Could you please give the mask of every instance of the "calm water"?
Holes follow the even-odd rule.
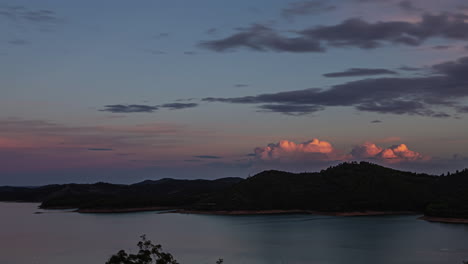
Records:
[[[452,263],[461,264],[463,259],[468,259],[468,225],[462,225],[429,223],[415,219],[416,216],[353,217],[337,217],[302,215],[260,216],[214,216],[144,213],[122,214],[80,214],[60,211],[32,214],[38,211],[37,204],[0,203],[0,264],[103,264],[109,256],[120,249],[133,250],[140,234],[145,234],[153,241],[162,244],[164,249],[170,252],[182,263],[207,263],[214,264],[216,259],[220,257],[224,258],[226,264],[236,263],[272,263],[371,264],[399,263],[412,264]]]

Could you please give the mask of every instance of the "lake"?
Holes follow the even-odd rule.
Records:
[[[81,214],[63,211],[48,211],[37,209],[38,204],[26,203],[0,203],[0,264],[104,264],[108,257],[120,249],[135,251],[139,236],[144,234],[155,243],[162,244],[163,249],[172,253],[180,263],[207,263],[214,264],[218,258],[223,258],[226,264],[275,264],[313,263],[322,264],[393,264],[397,263],[412,264],[461,264],[464,259],[468,260],[468,225],[430,223],[415,219],[419,216],[378,216],[342,217],[311,215],[237,216],[221,216],[170,214],[160,214],[152,212],[121,214]]]

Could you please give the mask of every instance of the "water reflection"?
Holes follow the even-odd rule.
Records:
[[[107,257],[120,249],[133,250],[140,234],[145,234],[152,240],[163,245],[164,249],[174,254],[180,263],[215,263],[216,258],[223,257],[227,264],[234,263],[277,264],[284,263],[317,263],[334,264],[349,263],[356,264],[377,263],[430,264],[461,263],[463,259],[468,259],[468,226],[461,225],[430,223],[416,219],[418,216],[342,217],[307,215],[247,216],[221,216],[143,213],[119,214],[81,214],[55,211],[38,214],[37,204],[0,203],[2,218],[0,229],[0,263],[17,264],[29,263],[46,264],[95,264],[104,263]]]

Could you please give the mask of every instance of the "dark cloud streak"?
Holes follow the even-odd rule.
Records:
[[[331,73],[323,74],[323,76],[328,77],[353,77],[366,76],[377,75],[392,74],[390,75],[398,74],[397,72],[386,69],[382,69],[374,68],[376,69],[366,68],[352,68],[345,71],[339,72],[335,72]]]
[[[118,104],[114,105],[106,105],[104,109],[98,110],[101,111],[115,113],[150,113],[154,112],[158,110],[158,106],[142,105],[135,105],[137,104],[127,105]]]
[[[207,155],[200,155],[196,156],[192,156],[195,158],[204,159],[219,159],[223,158],[219,156]]]
[[[86,150],[93,151],[113,151],[113,149],[111,148],[89,148]]]
[[[353,107],[360,111],[389,114],[414,115],[443,118],[450,117],[447,113],[438,110],[438,108],[448,108],[460,113],[466,109],[461,100],[468,97],[468,56],[458,60],[443,63],[432,66],[433,75],[422,77],[394,78],[380,78],[359,80],[336,85],[328,89],[309,88],[309,89],[231,98],[217,98],[209,97],[201,100],[209,102],[220,102],[242,104],[258,104],[260,109],[285,114],[301,114],[312,113],[328,107]]]
[[[360,18],[352,18],[335,25],[313,27],[284,34],[280,34],[277,30],[262,24],[254,24],[247,28],[242,28],[236,33],[221,39],[201,42],[199,46],[218,52],[222,52],[240,48],[245,48],[256,51],[298,52],[323,52],[330,47],[355,47],[363,49],[375,49],[386,44],[415,46],[419,46],[429,38],[442,38],[456,40],[468,40],[468,28],[467,15],[460,13],[442,13],[437,15],[429,14],[423,14],[420,22],[390,21],[370,23]]]
[[[26,21],[34,23],[47,24],[52,24],[62,22],[57,16],[54,11],[42,9],[38,10],[31,10],[23,6],[7,6],[5,7],[0,7],[0,16],[11,20],[16,22],[21,21]]]
[[[196,103],[170,103],[168,104],[164,104],[159,107],[166,108],[167,108],[171,110],[176,110],[189,108],[193,108],[198,106],[198,104]]]

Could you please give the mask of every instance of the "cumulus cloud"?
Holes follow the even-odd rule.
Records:
[[[317,139],[298,144],[294,142],[286,140],[282,140],[277,143],[272,143],[265,147],[258,147],[254,149],[255,158],[259,160],[269,162],[269,161],[280,162],[301,162],[309,160],[328,160],[336,158],[336,152],[331,143]]]
[[[430,157],[409,149],[406,144],[394,145],[386,148],[378,146],[374,143],[368,142],[354,147],[350,152],[336,149],[330,142],[314,139],[303,143],[297,143],[287,140],[281,140],[280,142],[270,144],[265,147],[256,147],[252,156],[257,164],[269,164],[298,165],[303,166],[309,164],[317,165],[322,164],[327,164],[331,162],[341,162],[355,160],[371,160],[374,162],[385,164],[391,164],[426,161],[430,159]]]
[[[466,106],[463,100],[468,97],[468,74],[468,57],[464,57],[455,61],[451,61],[431,66],[432,75],[420,77],[392,77],[365,79],[338,84],[327,89],[313,88],[250,96],[227,98],[208,97],[201,100],[209,102],[220,102],[242,104],[257,104],[260,109],[285,114],[300,114],[313,113],[329,107],[353,107],[357,110],[384,114],[415,115],[442,118],[450,117],[452,115],[443,111],[450,110],[460,113],[465,113]]]
[[[468,16],[462,13],[452,13],[430,14],[423,14],[419,22],[395,21],[381,21],[372,23],[359,18],[352,18],[335,25],[311,27],[283,34],[273,28],[260,24],[255,24],[246,28],[242,28],[237,32],[225,38],[201,42],[201,46],[214,51],[221,52],[239,48],[245,48],[257,51],[298,52],[323,52],[329,47],[355,47],[363,49],[374,49],[389,44],[395,44],[411,46],[419,46],[427,40],[433,38],[441,38],[455,40],[468,40]]]
[[[323,74],[323,76],[328,77],[354,77],[365,76],[380,75],[389,74],[393,75],[398,73],[394,71],[386,69],[374,68],[352,68],[345,71],[340,72],[336,72]]]
[[[351,152],[352,157],[356,158],[357,159],[364,159],[376,157],[379,153],[381,153],[383,149],[374,144],[374,143],[367,142],[362,145],[354,147]]]
[[[373,143],[367,142],[359,146],[354,147],[351,152],[352,159],[374,159],[390,163],[399,162],[417,161],[426,160],[430,158],[417,152],[410,150],[406,144],[393,145],[393,146],[386,148],[382,148]]]

